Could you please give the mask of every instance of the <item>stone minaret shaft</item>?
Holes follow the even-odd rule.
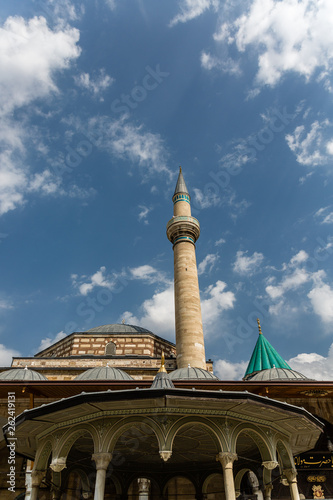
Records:
[[[177,354],[177,368],[183,368],[189,366],[206,369],[206,364],[204,343],[199,290],[195,248],[195,243],[200,234],[200,226],[198,220],[191,216],[190,197],[186,187],[181,168],[173,197],[174,215],[167,225],[167,237],[173,243],[174,257],[174,283],[175,305],[176,344]]]

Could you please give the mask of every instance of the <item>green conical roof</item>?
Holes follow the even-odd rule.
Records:
[[[274,368],[283,368],[291,370],[291,368],[281,356],[277,352],[264,336],[261,331],[260,324],[258,320],[259,330],[259,337],[257,341],[249,363],[245,374],[244,379],[248,378],[250,375],[263,370]]]

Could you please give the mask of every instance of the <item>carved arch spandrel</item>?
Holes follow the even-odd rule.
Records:
[[[276,461],[276,452],[271,433],[268,429],[261,429],[256,426],[252,424],[246,423],[241,423],[233,429],[231,440],[231,451],[236,454],[237,442],[238,438],[242,433],[247,435],[252,438],[252,439],[257,446],[261,456],[262,461]]]
[[[183,427],[187,425],[197,425],[205,428],[208,432],[208,433],[212,438],[215,444],[217,449],[217,453],[221,451],[227,451],[228,449],[227,442],[222,430],[216,423],[209,419],[204,417],[196,416],[185,416],[187,417],[182,417],[175,422],[169,430],[166,437],[165,445],[165,449],[172,450],[174,440],[179,430]]]
[[[48,438],[42,442],[38,445],[35,458],[34,465],[34,469],[37,470],[46,470],[48,465],[48,461],[50,456],[52,452],[52,444],[51,440]]]
[[[280,460],[279,461],[281,469],[285,469],[294,468],[295,464],[292,453],[288,442],[287,444],[286,441],[278,437],[276,441],[276,447],[277,455]]]
[[[54,445],[53,449],[52,460],[60,458],[67,458],[69,452],[72,447],[77,440],[82,436],[86,434],[89,434],[93,442],[94,450],[98,449],[99,445],[99,439],[97,431],[93,425],[89,424],[80,424],[76,426],[69,429],[65,429],[63,433],[55,432],[54,439]]]
[[[124,417],[110,428],[104,436],[103,441],[101,444],[101,452],[108,452],[112,453],[114,449],[119,438],[129,429],[133,428],[133,424],[140,425],[144,428],[144,426],[148,427],[152,432],[155,436],[159,446],[159,449],[163,449],[163,446],[165,442],[165,436],[163,431],[161,427],[153,418],[140,416],[132,416],[128,417]]]

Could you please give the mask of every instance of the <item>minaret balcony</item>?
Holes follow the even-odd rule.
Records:
[[[200,233],[200,226],[199,221],[195,218],[191,216],[174,216],[167,224],[167,236],[170,241],[175,244],[181,241],[188,241],[194,244],[199,237]]]

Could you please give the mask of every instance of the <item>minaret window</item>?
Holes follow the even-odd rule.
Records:
[[[115,355],[116,353],[116,344],[114,342],[110,342],[106,345],[105,350],[105,355]]]

